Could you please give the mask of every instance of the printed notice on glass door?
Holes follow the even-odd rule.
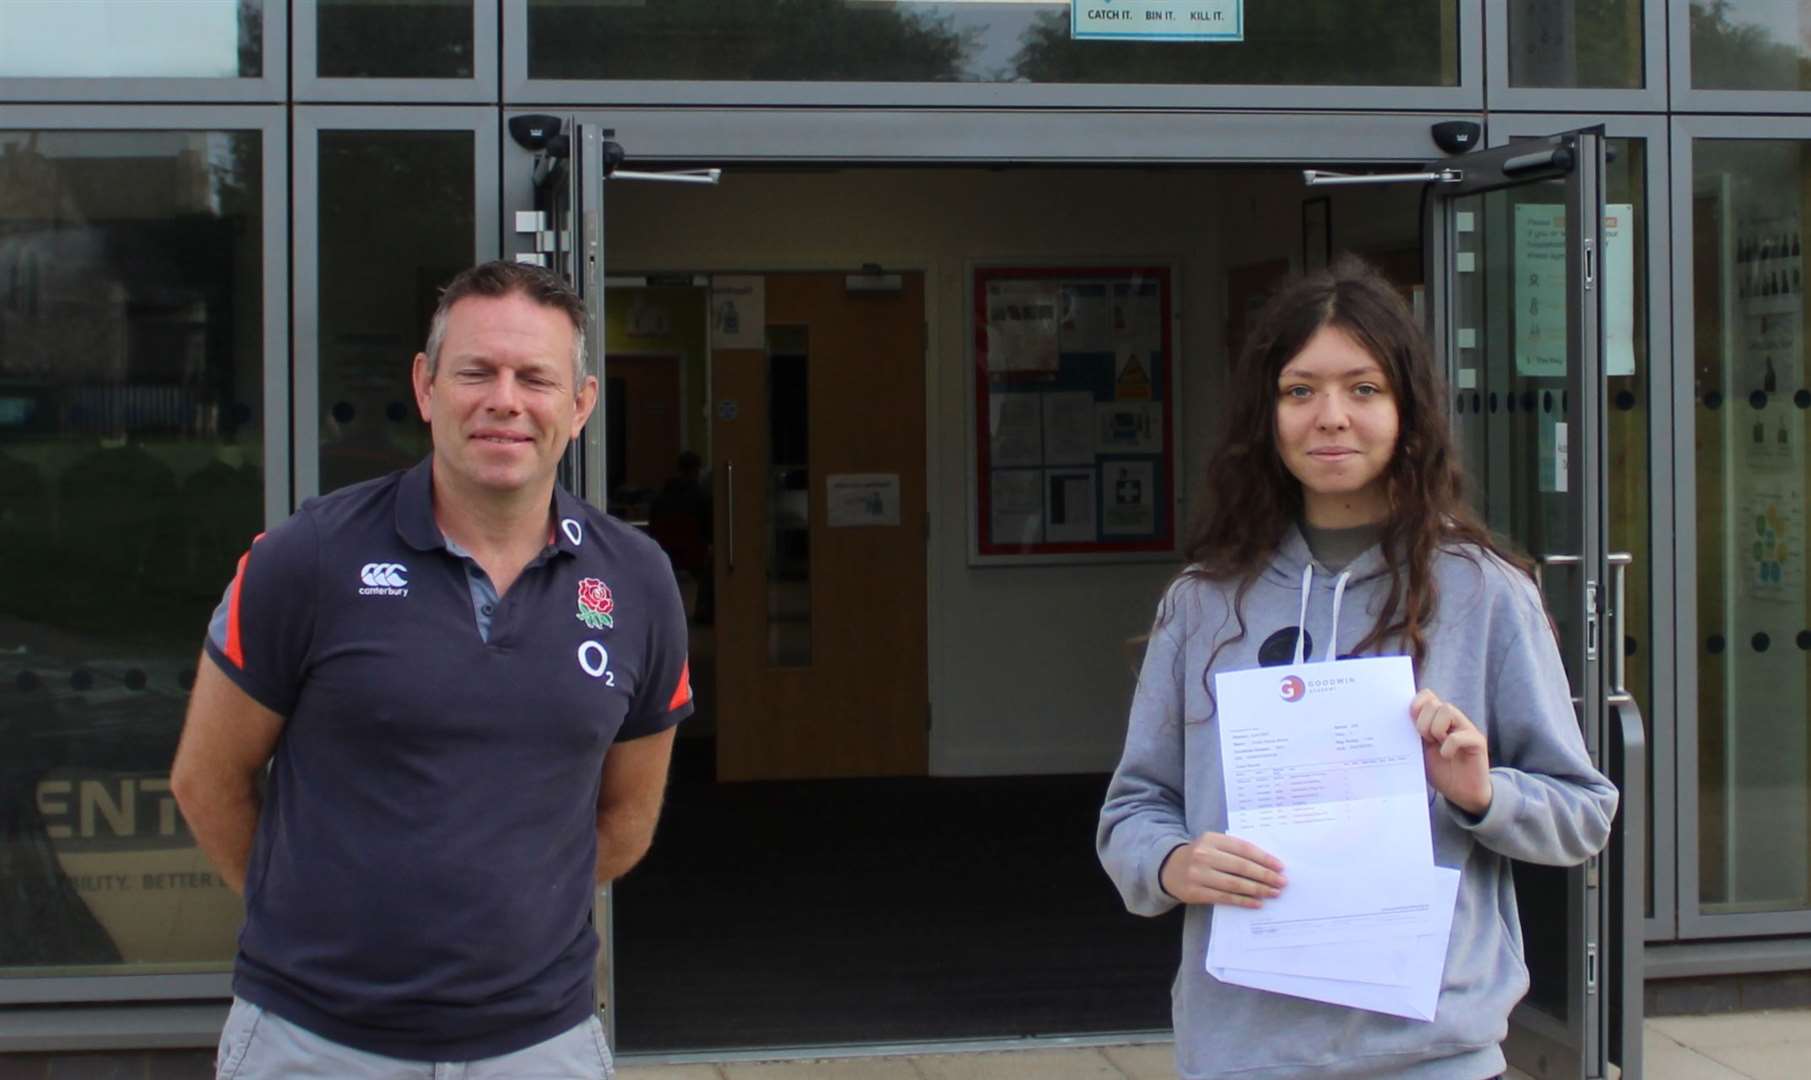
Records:
[[[1074,39],[1166,41],[1238,42],[1243,40],[1243,0],[1076,0],[1071,6],[1071,32]]]
[[[1520,204],[1515,207],[1514,270],[1514,350],[1517,375],[1527,377],[1564,377],[1567,370],[1567,238],[1564,206],[1550,204]]]

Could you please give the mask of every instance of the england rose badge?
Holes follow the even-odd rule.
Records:
[[[599,579],[587,577],[581,580],[578,586],[578,619],[593,629],[613,628],[612,614],[614,605],[611,591],[606,584]]]

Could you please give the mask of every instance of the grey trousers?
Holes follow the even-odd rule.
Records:
[[[510,1054],[464,1062],[428,1062],[397,1059],[354,1049],[321,1037],[236,997],[221,1036],[216,1062],[216,1080],[494,1080],[611,1080],[615,1074],[600,1020],[595,1016],[552,1038]]]

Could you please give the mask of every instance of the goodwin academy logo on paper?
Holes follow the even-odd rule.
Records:
[[[583,578],[578,585],[578,610],[576,617],[591,629],[602,629],[614,627],[612,615],[614,604],[611,591],[605,583],[595,578]]]
[[[1287,702],[1295,702],[1301,700],[1306,695],[1306,686],[1301,678],[1292,675],[1284,678],[1280,685],[1280,696]]]

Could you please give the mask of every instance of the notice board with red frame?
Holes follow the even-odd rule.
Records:
[[[971,563],[1115,561],[1168,557],[1176,548],[1175,384],[1172,324],[1172,268],[1164,265],[1136,266],[976,266],[972,275]]]

